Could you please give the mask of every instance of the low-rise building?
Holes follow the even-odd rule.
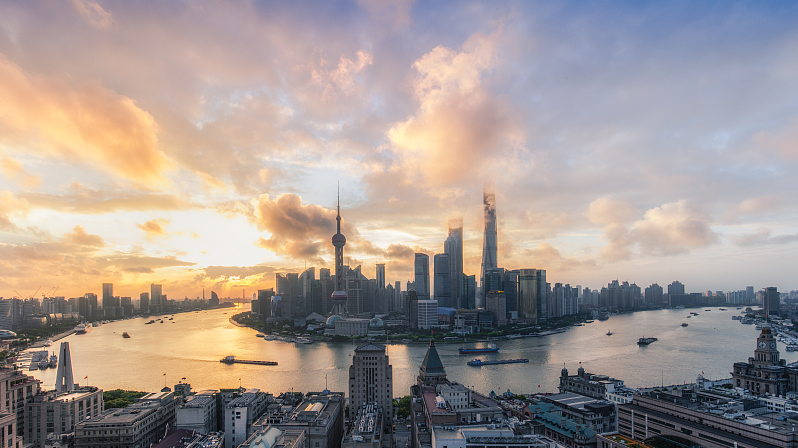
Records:
[[[217,431],[218,427],[217,421],[217,390],[205,390],[192,395],[186,396],[183,404],[178,406],[176,410],[176,428],[194,431],[203,434],[207,434]]]
[[[593,374],[585,372],[584,368],[580,365],[576,375],[568,375],[568,369],[563,366],[558,388],[560,392],[573,392],[582,395],[601,400],[605,399],[607,391],[613,391],[625,387],[624,381],[602,375]]]
[[[561,410],[562,416],[578,424],[586,425],[598,433],[613,432],[617,430],[616,423],[616,409],[614,404],[603,400],[598,400],[571,392],[550,395],[540,395],[535,397],[537,400],[553,404]]]
[[[87,419],[99,416],[104,410],[103,390],[95,387],[84,387],[68,392],[47,391],[36,394],[25,407],[25,419],[26,423],[25,436],[27,443],[32,443],[35,448],[44,448],[49,434],[56,438],[74,433],[76,424]]]
[[[299,405],[287,412],[284,408],[272,414],[263,415],[253,426],[253,430],[258,431],[265,429],[270,425],[284,431],[304,431],[307,448],[340,448],[342,439],[344,435],[344,420],[345,394],[341,392],[331,392],[326,390],[321,392],[309,392]],[[277,423],[278,415],[283,415]]]
[[[237,448],[307,448],[307,441],[305,435],[305,431],[301,430],[281,430],[273,426],[269,426],[255,432],[242,444]]]
[[[224,410],[224,417],[225,447],[235,447],[245,442],[250,435],[254,432],[252,428],[253,423],[264,413],[268,405],[268,399],[272,396],[261,392],[259,389],[250,389],[227,403]]]
[[[343,438],[341,448],[381,448],[384,444],[388,446],[392,445],[390,440],[391,434],[383,430],[383,415],[382,408],[376,403],[372,403],[358,408],[349,431]]]
[[[109,409],[92,418],[76,424],[75,429],[74,448],[137,448],[146,447],[157,442],[166,432],[166,426],[174,426],[176,401],[173,393],[169,392],[149,393],[140,398],[133,404],[123,409]]]

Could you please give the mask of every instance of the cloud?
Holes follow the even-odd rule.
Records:
[[[106,245],[105,241],[98,235],[88,234],[82,226],[76,224],[72,232],[64,235],[63,240],[65,243],[83,246],[102,247]]]
[[[17,199],[11,191],[5,190],[0,191],[0,230],[16,232],[20,230],[18,226],[11,221],[11,216],[15,215],[24,216],[28,213],[29,209],[28,203],[23,199]]]
[[[151,241],[160,238],[168,238],[169,234],[164,227],[169,224],[169,220],[159,219],[154,219],[146,222],[142,224],[136,224],[137,227],[145,232],[145,237]]]
[[[256,266],[209,266],[203,269],[201,274],[197,277],[197,280],[202,280],[206,279],[213,280],[217,280],[223,278],[231,278],[233,277],[243,279],[252,276],[262,276],[266,274],[272,274],[278,271],[277,269],[271,266],[258,265]]]
[[[75,8],[80,14],[88,19],[90,24],[95,27],[100,29],[107,30],[116,23],[110,13],[102,8],[96,1],[88,0],[72,0],[72,3]]]
[[[635,252],[642,256],[663,256],[683,254],[694,248],[705,247],[718,242],[718,235],[711,229],[709,218],[690,207],[685,200],[666,204],[650,209],[644,213],[642,219],[631,222],[639,212],[630,204],[624,201],[606,197],[595,200],[590,206],[587,215],[589,221],[603,226],[603,238],[609,241],[608,245],[601,249],[602,257],[610,261],[630,259]]]
[[[7,157],[3,157],[0,161],[0,170],[9,178],[13,179],[24,187],[29,189],[38,186],[41,182],[41,177],[29,174],[24,168],[21,163],[14,159]]]
[[[788,234],[773,236],[771,236],[771,230],[766,228],[760,228],[757,232],[750,234],[745,234],[731,238],[732,242],[736,245],[744,247],[767,245],[782,245],[792,243],[798,241],[798,234]]]
[[[361,72],[368,66],[372,64],[372,56],[367,52],[363,50],[358,50],[357,57],[354,61],[342,55],[336,67],[332,69],[327,68],[328,63],[323,59],[311,68],[311,76],[310,85],[317,86],[322,89],[321,99],[326,102],[334,100],[339,94],[348,95],[354,93],[358,84],[356,75]]]
[[[138,274],[151,274],[155,272],[152,268],[144,266],[136,266],[134,267],[128,267],[121,269],[122,272]]]
[[[256,245],[272,251],[277,254],[287,255],[295,259],[305,259],[317,257],[322,253],[330,250],[331,246],[330,238],[336,231],[336,211],[312,204],[302,204],[302,200],[299,196],[287,193],[273,199],[267,194],[263,194],[252,201],[254,212],[253,218],[259,230],[265,231],[271,234],[268,238],[260,238]],[[342,222],[343,232],[348,238],[356,238],[358,231]]]
[[[199,206],[177,195],[166,193],[153,193],[113,188],[93,189],[76,182],[72,182],[67,189],[67,192],[60,194],[52,194],[29,192],[21,193],[20,197],[26,200],[32,207],[45,208],[67,213],[84,214],[103,214],[124,211],[171,211],[188,210]]]
[[[485,77],[498,66],[498,43],[500,32],[489,36],[478,34],[471,36],[458,52],[440,45],[413,63],[418,75],[413,81],[413,90],[420,104],[417,112],[407,120],[395,124],[388,132],[391,148],[399,156],[404,172],[413,178],[413,173],[420,173],[425,185],[440,186],[481,177],[492,167],[505,164],[510,152],[516,150],[524,139],[524,130],[520,120],[520,112],[515,110],[507,100],[493,95],[488,88]]]
[[[594,258],[590,258],[568,257],[564,257],[561,252],[546,242],[541,242],[535,248],[523,250],[524,259],[524,263],[530,266],[543,266],[547,270],[563,272],[562,271],[593,269],[599,269],[600,267]]]
[[[171,164],[158,147],[157,126],[152,116],[138,107],[132,99],[105,88],[95,82],[74,83],[67,77],[48,77],[27,73],[14,63],[0,55],[0,117],[0,143],[9,147],[24,148],[23,152],[55,157],[72,162],[86,163],[101,171],[132,181],[141,186],[149,188],[166,184],[164,174]]]

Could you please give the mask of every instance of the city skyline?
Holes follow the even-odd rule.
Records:
[[[119,296],[137,297],[156,283],[172,298],[198,297],[205,288],[227,297],[274,286],[277,272],[303,272],[303,266],[334,268],[331,238],[336,229],[336,182],[341,181],[341,233],[346,236],[345,264],[371,274],[383,263],[386,284],[414,279],[414,253],[442,254],[451,235],[451,272],[479,275],[484,252],[484,183],[495,182],[497,267],[545,270],[550,281],[599,288],[616,278],[645,286],[681,280],[692,292],[772,287],[784,292],[798,288],[792,275],[798,231],[793,219],[798,207],[791,175],[797,163],[798,134],[795,90],[798,6],[776,4],[626,5],[447,3],[401,2],[388,6],[366,0],[317,5],[123,4],[103,1],[79,0],[49,5],[0,4],[0,289],[3,298],[58,288],[58,295],[77,297],[112,282]],[[462,231],[453,233],[449,220],[462,220]]]

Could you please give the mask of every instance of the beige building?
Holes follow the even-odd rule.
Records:
[[[60,393],[55,391],[49,391],[38,394],[26,405],[25,416],[26,425],[25,432],[25,440],[37,448],[44,448],[46,440],[50,434],[56,438],[73,432],[76,424],[87,419],[99,416],[104,411],[103,390],[95,387],[85,387],[73,391]]]
[[[393,391],[392,370],[385,346],[369,343],[356,348],[349,371],[350,420],[352,420],[362,406],[376,404],[381,411],[386,425],[392,425],[393,406]]]

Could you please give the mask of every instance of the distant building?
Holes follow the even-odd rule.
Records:
[[[434,254],[434,299],[437,300],[440,306],[449,307],[453,307],[452,289],[452,285],[450,277],[450,266],[449,253]]]
[[[417,300],[418,312],[418,329],[428,329],[438,327],[438,300]]]
[[[455,308],[464,308],[468,306],[464,292],[465,286],[463,279],[463,224],[462,219],[453,219],[449,221],[448,236],[444,243],[444,253],[447,254],[450,265],[449,271],[450,289],[452,300],[451,306]]]
[[[493,313],[493,326],[499,327],[507,324],[506,298],[503,291],[491,291],[486,294],[486,300],[485,305],[486,311]]]
[[[497,224],[496,209],[495,186],[494,182],[486,182],[483,189],[483,210],[484,224],[483,247],[480,277],[480,282],[484,281],[486,272],[491,269],[495,269],[498,267],[497,256]],[[481,284],[480,288],[483,292],[487,289],[485,284]],[[483,304],[477,304],[478,307]]]
[[[663,288],[656,283],[654,283],[645,289],[644,298],[646,304],[652,306],[664,306],[663,295]]]
[[[415,276],[414,287],[419,300],[426,300],[431,299],[430,292],[429,265],[429,255],[422,253],[415,253],[414,268]]]
[[[767,316],[780,316],[780,295],[776,287],[765,287],[764,290],[764,296],[763,307]]]

